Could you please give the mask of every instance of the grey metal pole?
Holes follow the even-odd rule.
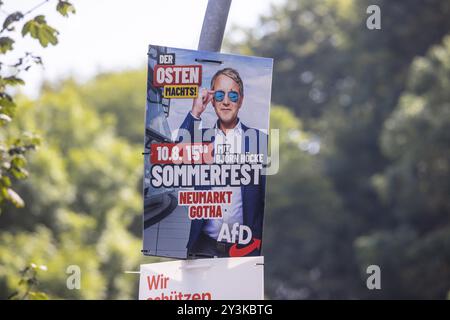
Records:
[[[209,0],[208,3],[203,23],[198,47],[198,50],[211,51],[216,52],[220,52],[222,42],[225,28],[230,7],[232,0]]]

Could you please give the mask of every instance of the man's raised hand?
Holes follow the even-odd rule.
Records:
[[[206,108],[208,104],[212,99],[213,97],[214,91],[210,90],[205,89],[207,88],[202,88],[199,93],[198,97],[194,99],[193,98],[192,115],[195,117],[199,118]]]

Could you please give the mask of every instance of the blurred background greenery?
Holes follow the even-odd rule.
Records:
[[[270,16],[261,16],[258,28],[233,30],[239,41],[226,40],[224,52],[274,57],[271,127],[280,129],[281,143],[280,173],[269,178],[264,240],[266,297],[280,299],[311,299],[408,298],[445,299],[450,295],[450,2],[446,0],[289,0],[273,8]],[[31,263],[45,265],[47,270],[38,270],[39,289],[51,298],[100,299],[128,299],[137,297],[137,278],[124,270],[137,270],[139,264],[158,260],[141,256],[142,162],[146,73],[144,69],[102,74],[83,84],[69,78],[57,84],[45,84],[38,99],[16,96],[18,108],[14,120],[6,130],[8,136],[27,130],[41,137],[40,149],[27,155],[29,178],[15,182],[15,189],[25,202],[24,209],[5,202],[0,218],[0,298],[7,298],[16,290],[24,268]],[[378,4],[382,11],[382,30],[369,31],[366,27],[366,8],[371,4]],[[82,269],[81,290],[67,290],[65,268],[75,264]],[[373,264],[380,265],[382,290],[368,290],[366,268]]]

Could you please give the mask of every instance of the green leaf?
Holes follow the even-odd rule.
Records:
[[[14,178],[19,179],[24,179],[29,176],[27,175],[29,174],[28,171],[23,168],[17,167],[13,167],[10,171]]]
[[[26,34],[30,33],[30,35],[34,38],[38,37],[37,36],[37,29],[36,22],[35,20],[31,20],[27,22],[26,22],[23,27],[22,30],[22,36],[26,36]]]
[[[43,15],[39,15],[35,17],[34,20],[39,24],[46,24],[45,16]]]
[[[56,8],[59,13],[64,16],[67,17],[69,16],[69,13],[75,14],[76,12],[75,8],[70,2],[66,1],[59,0]]]
[[[0,40],[0,52],[4,54],[5,53],[13,49],[14,40],[8,37],[1,37]]]
[[[15,155],[11,161],[11,164],[16,167],[19,168],[25,167],[26,165],[26,158],[21,154],[17,154],[19,155]]]
[[[29,292],[29,296],[30,300],[49,300],[49,298],[47,294],[43,292]]]
[[[15,86],[16,85],[23,85],[26,83],[23,80],[14,76],[10,76],[3,79],[4,83],[7,85]]]
[[[5,20],[3,24],[3,29],[7,29],[11,31],[12,29],[9,28],[11,24],[22,19],[23,18],[23,14],[21,12],[17,11],[18,12],[11,13]]]
[[[57,31],[49,26],[45,26],[40,29],[38,33],[39,40],[42,46],[45,47],[50,43],[50,44],[55,45],[59,42],[56,36],[57,35]]]
[[[16,106],[16,104],[10,99],[4,98],[0,98],[0,106],[4,107],[8,109],[15,108]]]
[[[2,186],[6,187],[10,187],[11,185],[11,181],[9,177],[7,176],[3,176],[1,180],[2,180]]]
[[[11,116],[13,115],[16,105],[13,100],[11,96],[3,92],[2,94],[0,91],[0,105],[2,108],[2,113]]]
[[[29,33],[32,38],[38,39],[42,47],[46,47],[50,44],[55,45],[58,43],[57,35],[58,31],[50,26],[46,23],[45,16],[40,15],[24,24],[22,31],[22,35],[25,36]]]
[[[8,192],[8,188],[6,187],[1,187],[0,190],[1,196],[5,199],[9,199]]]

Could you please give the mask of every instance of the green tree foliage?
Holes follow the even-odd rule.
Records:
[[[341,201],[334,191],[330,179],[323,175],[320,164],[316,158],[320,145],[315,136],[305,132],[299,119],[285,107],[273,107],[271,115],[271,127],[280,129],[280,170],[278,174],[269,177],[268,183],[264,241],[264,253],[266,260],[267,287],[273,298],[315,299],[320,298],[337,298],[343,296],[346,286],[352,286],[349,275],[341,271],[346,269],[358,273],[355,265],[347,266],[353,262],[346,259],[352,251],[344,245],[350,234],[351,219],[342,209]],[[340,238],[342,242],[335,241]]]
[[[448,256],[439,256],[438,262],[431,262],[430,255],[442,249],[448,224],[448,142],[444,133],[448,110],[449,75],[444,66],[446,45],[435,50],[434,56],[426,59],[430,65],[427,72],[410,71],[412,63],[434,45],[441,43],[450,30],[450,2],[443,0],[418,1],[289,0],[272,10],[270,16],[262,17],[259,26],[250,30],[236,30],[244,34],[244,41],[228,44],[230,49],[246,54],[260,55],[274,58],[273,101],[284,105],[300,118],[304,129],[320,141],[321,149],[311,162],[316,166],[317,181],[327,181],[331,198],[327,198],[328,207],[337,212],[334,227],[345,232],[325,234],[343,249],[338,254],[342,264],[329,279],[321,272],[317,282],[323,285],[310,296],[304,293],[315,291],[310,288],[297,287],[296,291],[288,291],[284,296],[327,297],[353,298],[358,297],[424,297],[445,298],[448,290]],[[297,192],[286,190],[293,208],[289,210],[273,208],[268,211],[271,216],[275,215],[280,219],[270,220],[268,229],[283,235],[277,245],[285,249],[273,251],[274,266],[267,265],[268,269],[284,270],[286,263],[292,264],[292,270],[302,270],[289,275],[272,274],[287,287],[296,279],[309,276],[305,269],[313,270],[321,265],[321,259],[294,253],[289,260],[282,258],[283,250],[319,246],[316,250],[328,251],[327,244],[297,238],[295,231],[285,234],[281,216],[285,215],[290,217],[300,198],[314,201],[310,194],[298,186],[305,182],[295,179],[294,168],[285,179],[272,178],[276,183],[269,183],[269,188],[282,189],[288,184]],[[367,290],[365,285],[367,264],[379,264],[387,283],[381,292]],[[290,220],[289,229],[302,230],[306,225],[312,231],[322,217],[326,217],[331,213],[314,208],[307,209],[312,215]],[[436,117],[434,121],[417,120],[400,123],[400,117],[413,106],[422,109]],[[381,10],[381,30],[366,29],[367,6],[377,4]],[[414,253],[414,259],[408,260],[400,251],[415,238],[422,253]],[[436,228],[437,224],[441,227],[440,240],[421,237],[424,228]],[[418,267],[408,276],[401,275],[404,264],[399,261],[410,261]],[[420,278],[421,285],[412,290],[414,277]],[[332,205],[335,196],[340,201],[340,210]],[[423,67],[424,61],[419,59],[413,70]],[[431,291],[424,288],[438,283],[442,285]],[[304,163],[299,160],[296,171],[302,172]],[[269,295],[282,296],[271,288]],[[275,199],[268,197],[269,208]],[[289,148],[288,153],[299,152]],[[316,193],[324,193],[317,187]],[[307,262],[307,269],[301,264]]]
[[[411,298],[444,298],[449,290],[450,276],[450,252],[446,249],[450,244],[450,226],[449,222],[450,208],[449,198],[450,188],[449,172],[450,164],[450,97],[449,93],[450,77],[450,37],[446,37],[441,45],[432,48],[425,57],[416,58],[411,66],[406,87],[395,110],[385,123],[381,138],[381,143],[386,156],[392,160],[383,173],[374,178],[381,197],[393,216],[394,223],[388,227],[358,239],[358,252],[362,262],[379,261],[383,265],[388,265],[391,270],[385,282],[390,289],[391,298],[401,294]]]
[[[96,106],[98,111],[103,115],[115,114],[117,123],[116,127],[118,135],[136,144],[142,145],[143,139],[142,127],[144,126],[144,119],[145,109],[141,106],[145,103],[146,81],[146,69],[139,72],[133,71],[114,74],[99,75],[96,80],[87,84],[83,88],[83,95],[89,103]],[[130,78],[136,79],[134,83],[128,80]],[[121,88],[118,92],[117,88]]]
[[[19,210],[10,205],[0,218],[0,226],[5,230],[0,237],[0,264],[4,265],[0,272],[0,295],[6,297],[13,291],[19,280],[19,271],[30,262],[47,265],[47,271],[39,275],[39,286],[52,298],[115,299],[135,298],[137,294],[137,277],[123,273],[127,270],[136,270],[142,261],[140,233],[142,206],[141,194],[142,188],[142,143],[134,143],[132,133],[128,138],[119,136],[122,110],[111,108],[107,113],[104,109],[105,103],[91,104],[94,98],[85,93],[95,88],[105,87],[111,89],[102,91],[105,98],[114,94],[118,101],[127,101],[129,109],[136,110],[145,104],[145,89],[141,91],[134,84],[142,80],[142,71],[124,73],[122,77],[118,75],[103,75],[82,86],[69,79],[55,87],[47,84],[39,99],[31,101],[23,97],[18,99],[23,109],[9,129],[12,133],[27,128],[43,137],[40,151],[29,156],[30,177],[16,185],[18,192],[24,195],[25,207]],[[69,290],[66,286],[66,270],[69,265],[78,265],[82,271],[81,290]],[[144,124],[138,118],[134,123],[143,132]],[[128,100],[129,95],[143,98],[132,101]],[[114,85],[122,78],[119,87]]]
[[[15,300],[19,299],[23,300],[27,299],[36,300],[47,300],[48,298],[47,294],[39,291],[34,291],[39,284],[38,275],[39,271],[46,271],[47,267],[44,265],[37,266],[36,264],[32,263],[26,267],[20,272],[21,278],[19,282],[20,289],[12,294],[9,298]]]
[[[0,32],[0,148],[0,211],[4,202],[9,202],[18,207],[24,207],[24,202],[20,195],[13,188],[13,181],[26,178],[28,174],[25,155],[30,150],[36,149],[39,144],[39,138],[26,129],[13,135],[5,135],[5,129],[14,118],[16,111],[16,103],[10,91],[15,87],[26,84],[19,76],[27,71],[35,64],[42,64],[41,58],[29,52],[19,53],[14,48],[14,44],[19,38],[29,35],[34,39],[38,40],[42,47],[46,47],[50,44],[54,45],[58,43],[57,30],[48,25],[44,15],[39,15],[32,18],[32,13],[48,1],[45,1],[25,12],[17,11],[8,14],[4,20]],[[75,13],[75,9],[70,2],[58,0],[56,10],[67,17],[69,13]],[[6,63],[8,55],[22,56],[14,63],[10,64]],[[5,4],[0,0],[0,9]]]
[[[21,196],[13,188],[13,184],[18,180],[26,178],[28,175],[26,155],[28,151],[36,149],[40,143],[40,138],[27,128],[16,130],[8,128],[17,113],[17,104],[11,93],[17,87],[26,83],[19,77],[34,65],[42,64],[41,58],[29,52],[21,53],[14,49],[14,43],[21,37],[29,35],[38,41],[42,47],[46,47],[50,44],[54,45],[58,43],[57,30],[48,25],[44,15],[39,15],[33,18],[29,17],[33,12],[48,1],[44,1],[25,12],[17,11],[8,14],[4,20],[0,32],[0,158],[0,213],[7,202],[18,208],[24,207],[25,203]],[[16,283],[20,288],[9,298],[20,299],[47,299],[48,297],[45,293],[35,290],[38,283],[38,269],[34,263],[24,267],[26,262],[21,263],[21,279]],[[75,9],[70,2],[58,0],[56,10],[66,17],[69,12],[75,13]],[[11,55],[18,60],[14,63],[9,63]],[[0,7],[5,14],[3,7],[4,3],[0,0]]]
[[[394,161],[385,169],[384,178],[380,184],[383,199],[392,207],[397,217],[421,226],[421,232],[426,232],[440,226],[442,221],[448,216],[450,205],[448,198],[450,188],[449,173],[450,149],[450,91],[448,90],[450,78],[450,35],[444,39],[443,44],[433,47],[425,57],[416,58],[410,70],[406,89],[400,98],[398,106],[385,123],[381,138],[381,143],[383,150],[387,157]]]

